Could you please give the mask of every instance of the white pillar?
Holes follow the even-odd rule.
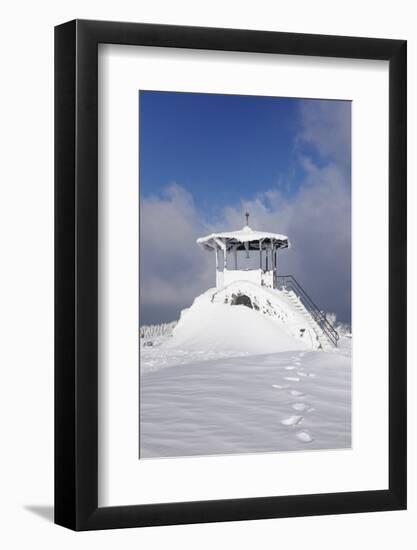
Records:
[[[225,243],[220,239],[215,237],[213,240],[217,245],[223,252],[223,257],[224,269],[226,269],[227,265],[227,248]]]
[[[277,254],[278,250],[275,246],[273,250],[274,251],[273,266],[274,271],[273,278],[273,284],[274,288],[277,288],[277,274],[278,276],[277,269]]]
[[[249,255],[249,242],[246,242],[245,241],[244,246],[246,253],[246,257],[248,260],[250,256]]]
[[[260,239],[259,242],[260,258],[260,268],[262,271],[262,245],[263,239]]]

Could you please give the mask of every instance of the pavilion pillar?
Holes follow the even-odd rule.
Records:
[[[236,244],[233,248],[234,260],[234,268],[236,271],[238,267],[237,264],[237,246]]]
[[[246,253],[246,257],[248,260],[250,256],[249,255],[249,242],[246,242],[245,241],[244,246]]]
[[[260,258],[260,267],[261,271],[263,269],[262,262],[262,247],[263,239],[260,239],[259,242]]]
[[[225,270],[227,266],[227,248],[225,243],[219,238],[215,238],[213,239],[216,244],[223,252],[223,266]],[[217,253],[217,248],[216,251]]]
[[[273,249],[273,285],[276,289],[277,287],[278,280],[277,277],[278,273],[277,272],[277,254],[278,250],[275,246]]]

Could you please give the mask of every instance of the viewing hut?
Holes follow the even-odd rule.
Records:
[[[234,281],[248,281],[271,288],[276,288],[278,271],[278,250],[288,248],[290,244],[287,236],[279,234],[254,230],[249,226],[249,214],[246,212],[246,224],[241,230],[226,232],[214,233],[196,240],[203,249],[215,252],[216,272],[216,288],[221,289]],[[258,259],[250,258],[250,251],[256,251]],[[248,259],[252,260],[249,266]]]

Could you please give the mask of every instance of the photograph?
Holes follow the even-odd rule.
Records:
[[[1,548],[56,550],[122,550],[268,550],[280,546],[294,550],[352,550],[369,541],[379,550],[392,550],[401,541],[416,540],[417,503],[415,463],[417,459],[417,348],[414,344],[417,327],[417,154],[416,109],[417,79],[417,27],[411,3],[402,0],[378,10],[363,2],[342,9],[330,1],[236,3],[213,0],[207,10],[192,0],[105,3],[94,0],[31,3],[26,0],[4,4],[2,114],[5,150],[1,163],[2,283],[2,411]]]
[[[139,358],[139,459],[351,449],[352,379],[351,256],[351,100],[317,99],[139,90]]]

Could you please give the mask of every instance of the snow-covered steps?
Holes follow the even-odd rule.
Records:
[[[295,309],[298,312],[302,315],[309,327],[314,333],[316,337],[317,348],[324,350],[329,350],[334,348],[333,342],[329,339],[328,335],[321,329],[319,325],[303,303],[300,298],[293,290],[282,289],[281,291],[288,301]]]

